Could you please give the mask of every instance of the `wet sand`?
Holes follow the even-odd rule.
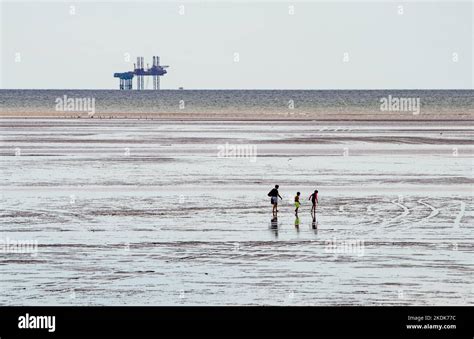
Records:
[[[355,109],[350,106],[350,112],[341,111],[341,109],[314,109],[310,111],[298,110],[285,110],[254,113],[250,111],[241,111],[235,112],[231,111],[199,112],[190,112],[182,111],[153,113],[149,112],[138,113],[124,112],[104,112],[96,113],[91,116],[86,112],[74,112],[40,111],[36,112],[0,110],[0,118],[5,119],[21,118],[26,119],[86,119],[103,120],[116,119],[182,121],[192,121],[196,122],[209,121],[219,122],[224,121],[250,121],[311,121],[315,120],[331,122],[338,121],[346,122],[357,121],[380,121],[392,122],[396,121],[407,122],[443,121],[450,122],[470,122],[474,113],[474,109],[458,109],[447,112],[438,110],[427,110],[420,114],[415,114],[411,112],[384,112],[372,109]]]
[[[2,174],[0,239],[34,240],[38,242],[37,253],[0,252],[1,289],[0,304],[5,305],[472,305],[474,300],[473,213],[472,189],[473,129],[471,123],[451,121],[370,122],[304,121],[267,122],[257,121],[206,121],[106,119],[1,118],[2,133],[0,170]],[[257,147],[257,156],[244,158],[218,157],[219,148],[227,144]],[[277,222],[272,219],[268,192],[276,182],[283,197]],[[307,197],[315,187],[321,192],[316,223],[311,219]],[[296,221],[291,201],[296,191],[301,191],[303,204]]]

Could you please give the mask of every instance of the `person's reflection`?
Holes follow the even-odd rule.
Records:
[[[274,234],[277,239],[278,235],[278,220],[277,216],[274,216],[271,220],[271,224],[270,228]]]
[[[316,216],[313,216],[312,223],[312,225],[311,226],[315,234],[317,234],[318,230],[318,223],[316,219]]]
[[[294,226],[295,224],[295,228],[298,234],[300,231],[300,227],[299,229],[300,223],[300,218],[297,216],[295,219]]]

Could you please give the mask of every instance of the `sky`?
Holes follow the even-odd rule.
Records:
[[[406,1],[402,2],[266,1],[255,2],[245,1],[104,1],[55,2],[39,1],[3,1],[1,5],[0,40],[0,89],[118,89],[118,81],[112,73],[131,70],[137,56],[145,56],[145,63],[151,64],[153,55],[160,55],[161,64],[169,65],[168,72],[161,80],[162,89],[294,89],[473,89],[473,26],[474,6],[471,1]],[[151,89],[152,83],[149,79],[146,83]]]

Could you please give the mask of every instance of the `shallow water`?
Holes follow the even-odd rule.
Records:
[[[38,248],[27,253],[0,252],[1,291],[1,305],[378,305],[473,305],[473,219],[472,182],[473,128],[459,123],[334,123],[296,122],[275,123],[241,122],[194,122],[126,120],[1,119],[2,134],[0,170],[2,174],[0,240],[37,240]],[[227,144],[250,147],[257,153],[243,158],[219,157],[219,150]],[[277,221],[273,220],[267,193],[276,182],[283,197]],[[307,198],[315,187],[321,192],[317,220],[313,223]],[[303,205],[296,221],[291,201],[296,191],[301,191]]]

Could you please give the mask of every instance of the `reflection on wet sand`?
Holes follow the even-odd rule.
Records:
[[[277,237],[278,239],[278,218],[279,217],[275,216],[273,218],[272,216],[270,228],[276,239]]]
[[[318,228],[318,223],[316,217],[317,216],[313,216],[311,227],[315,234],[317,234]]]
[[[270,226],[269,228],[274,237],[278,239],[279,231],[278,217],[275,216],[271,218]],[[318,234],[318,222],[316,218],[312,218],[310,229],[312,230],[314,234]],[[294,226],[297,234],[301,233],[300,232],[300,229],[301,221],[300,217],[296,217],[294,221]]]
[[[300,225],[300,218],[297,216],[295,219],[295,221],[294,223],[297,233],[301,232],[300,231],[299,227]]]

